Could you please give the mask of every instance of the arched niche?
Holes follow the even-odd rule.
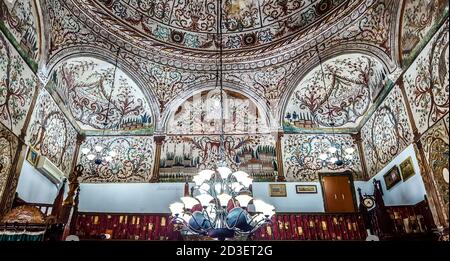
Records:
[[[289,94],[289,97],[283,106],[283,115],[281,121],[286,132],[296,132],[306,129],[324,129],[331,128],[333,124],[335,128],[350,129],[354,129],[358,127],[360,121],[378,96],[386,83],[387,71],[384,65],[377,59],[367,54],[355,53],[350,53],[335,56],[324,61],[321,67],[318,63],[302,77]]]
[[[142,90],[134,80],[118,66],[116,70],[114,64],[105,61],[94,57],[71,57],[57,64],[53,69],[50,75],[49,88],[53,96],[57,96],[61,101],[82,130],[95,132],[104,130],[126,132],[152,133],[154,126],[154,118],[151,107]]]
[[[172,106],[172,110],[165,123],[165,132],[168,134],[220,134],[222,130],[221,123],[221,113],[220,90],[216,89],[204,89],[196,92],[182,100]],[[270,131],[268,120],[266,115],[256,101],[236,90],[226,88],[223,93],[224,123],[223,127],[225,134],[248,134],[269,133]]]

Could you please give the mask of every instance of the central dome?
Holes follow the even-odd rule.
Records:
[[[114,34],[132,40],[128,43],[142,49],[158,50],[159,55],[182,55],[201,58],[216,58],[220,43],[216,40],[220,20],[217,14],[222,13],[222,25],[224,58],[243,58],[256,60],[258,55],[270,56],[272,52],[278,52],[281,47],[293,44],[297,46],[303,42],[312,38],[329,28],[342,18],[349,15],[359,4],[360,0],[210,0],[73,0],[79,2],[79,5],[86,14]]]

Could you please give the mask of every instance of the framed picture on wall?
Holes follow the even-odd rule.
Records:
[[[30,147],[28,151],[27,158],[27,160],[31,165],[36,166],[37,163],[39,158],[39,155],[37,151],[31,147]]]
[[[386,185],[386,189],[388,190],[395,186],[395,185],[401,181],[401,177],[399,169],[397,165],[396,165],[390,169],[387,173],[383,175],[384,180]]]
[[[270,196],[273,197],[285,197],[287,196],[286,185],[287,184],[269,184]]]
[[[317,186],[315,185],[296,185],[296,192],[297,194],[310,193],[317,193]]]
[[[408,179],[414,175],[415,173],[411,156],[410,156],[400,164],[400,168],[401,174],[403,181],[404,181]]]

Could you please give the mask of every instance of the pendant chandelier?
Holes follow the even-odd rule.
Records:
[[[86,157],[89,161],[93,161],[96,165],[100,165],[103,163],[107,163],[113,161],[116,156],[117,156],[117,152],[104,147],[100,142],[97,142],[92,150],[86,147],[81,150],[82,154],[86,155]],[[113,74],[112,79],[111,88],[108,99],[108,103],[106,111],[105,120],[103,128],[103,136],[105,133],[105,131],[108,127],[111,102],[113,93],[115,86],[116,75],[118,64],[118,58],[120,53],[120,49],[119,47],[116,56]]]
[[[219,47],[219,56],[216,68],[216,87],[220,88],[220,115],[221,128],[219,152],[220,161],[218,161],[214,170],[208,169],[203,170],[193,177],[194,186],[191,191],[191,195],[186,195],[180,198],[180,202],[173,203],[169,206],[172,216],[172,222],[183,227],[184,231],[193,235],[204,236],[208,236],[215,239],[223,240],[237,236],[247,236],[252,234],[263,226],[271,222],[271,218],[275,213],[275,207],[260,200],[253,198],[251,188],[252,180],[247,173],[239,170],[233,173],[231,169],[227,167],[225,159],[224,132],[224,111],[222,65],[222,8],[219,8],[219,18],[217,40]],[[222,0],[219,0],[219,7],[222,7]]]
[[[332,137],[330,146],[326,152],[321,153],[318,157],[324,165],[327,165],[327,162],[334,164],[337,166],[342,166],[348,161],[353,159],[353,154],[355,150],[353,147],[342,148],[342,146],[338,144],[335,134],[335,123],[333,118],[332,113],[331,107],[329,101],[329,97],[327,100],[329,124],[332,129]],[[320,67],[322,79],[323,86],[326,91],[326,84],[325,75],[323,67],[323,63],[317,45],[316,50],[318,56]]]

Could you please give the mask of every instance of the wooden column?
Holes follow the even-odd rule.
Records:
[[[65,238],[69,235],[70,229],[70,225],[72,222],[73,211],[76,204],[75,197],[79,189],[79,183],[78,179],[82,176],[84,169],[81,165],[77,165],[75,169],[69,176],[69,190],[66,198],[63,203],[60,213],[58,217],[58,223],[65,224],[63,235],[61,240],[65,240]]]
[[[86,140],[86,136],[83,134],[78,134],[77,136],[76,145],[74,153],[72,160],[72,168],[71,172],[75,171],[77,165],[80,149],[82,143]]]
[[[424,183],[429,205],[433,218],[436,227],[448,227],[445,216],[443,203],[440,199],[438,192],[436,188],[432,170],[428,163],[424,152],[422,143],[418,139],[418,141],[414,143],[414,148],[419,164],[421,175]]]
[[[13,204],[14,199],[17,186],[20,174],[27,150],[27,146],[19,139],[18,143],[18,147],[14,156],[13,162],[8,176],[6,181],[5,188],[2,194],[0,200],[0,218],[10,210]]]
[[[439,227],[448,227],[445,216],[444,212],[443,203],[439,197],[439,193],[436,188],[434,179],[432,169],[429,164],[423,149],[423,146],[420,140],[421,136],[419,132],[414,119],[412,110],[403,82],[403,74],[398,80],[398,85],[401,91],[404,100],[407,113],[411,127],[413,132],[414,140],[413,144],[419,164],[421,175],[426,189],[429,206],[436,226]]]
[[[159,182],[159,172],[161,153],[161,149],[165,136],[154,136],[155,146],[154,166],[153,167],[152,176],[150,180],[151,183],[155,183]]]
[[[361,132],[357,132],[359,133],[353,134],[351,135],[355,142],[357,146],[360,159],[361,163],[362,171],[363,172],[362,175],[363,179],[367,181],[368,180],[370,179],[370,176],[368,172],[366,160],[364,153],[363,147],[362,143]]]
[[[8,177],[6,183],[4,192],[0,199],[0,218],[7,212],[11,209],[14,200],[18,182],[25,157],[26,159],[27,147],[25,140],[26,136],[28,127],[30,123],[32,114],[34,110],[40,91],[42,87],[41,83],[37,80],[36,85],[30,105],[29,109],[26,116],[21,132],[18,138],[18,145]]]
[[[283,135],[283,133],[282,132],[278,132],[273,134],[275,139],[276,144],[276,148],[277,168],[278,174],[276,182],[277,181],[280,182],[285,182],[286,180],[284,172],[283,163],[282,150],[282,146],[281,139]]]

